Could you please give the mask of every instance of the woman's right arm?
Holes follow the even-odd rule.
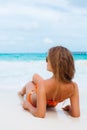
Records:
[[[74,117],[79,117],[80,115],[80,110],[79,97],[79,92],[78,87],[76,83],[74,83],[74,90],[75,88],[74,93],[70,98],[71,107],[70,110],[70,115]]]
[[[76,83],[74,83],[74,93],[70,98],[70,105],[65,106],[63,109],[63,110],[68,112],[72,117],[80,117],[80,111],[79,98],[79,92],[78,87]]]

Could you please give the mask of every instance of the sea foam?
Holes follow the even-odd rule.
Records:
[[[52,73],[47,71],[46,63],[45,60],[41,60],[43,61],[28,61],[30,62],[22,61],[0,61],[0,88],[3,87],[7,87],[5,88],[9,87],[11,88],[15,87],[15,88],[19,86],[22,86],[27,82],[33,79],[32,78],[32,77],[34,73],[38,73],[40,75],[44,78],[49,78],[52,74]],[[76,60],[75,62],[75,66],[76,70],[75,77],[74,79],[82,83],[84,78],[84,82],[86,85],[87,73],[87,60]]]

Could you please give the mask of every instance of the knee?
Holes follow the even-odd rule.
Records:
[[[26,85],[26,89],[32,88],[34,85],[32,81],[29,81]]]

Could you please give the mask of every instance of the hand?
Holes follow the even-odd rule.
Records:
[[[23,102],[23,105],[22,105],[25,110],[29,110],[28,103],[27,99],[26,101]]]
[[[70,111],[71,108],[70,105],[68,105],[63,108],[61,108],[65,111]]]

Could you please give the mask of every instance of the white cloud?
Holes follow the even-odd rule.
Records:
[[[1,15],[6,16],[16,16],[14,15],[18,16],[17,15],[30,17],[33,18],[41,20],[45,19],[48,20],[52,21],[59,20],[61,16],[61,13],[60,12],[56,12],[55,10],[48,8],[47,9],[39,7],[33,6],[27,6],[19,5],[13,4],[15,5],[11,4],[7,5],[9,6],[0,6],[0,15],[3,16]]]
[[[33,1],[27,0],[12,0],[14,1],[8,0],[8,2],[4,4],[0,4],[0,41],[4,44],[13,44],[13,42],[16,47],[20,44],[23,43],[24,46],[26,42],[28,44],[30,43],[34,45],[40,46],[41,42],[45,44],[42,45],[47,48],[48,47],[54,44],[54,40],[55,41],[59,43],[62,41],[67,43],[72,42],[72,46],[77,46],[74,44],[78,43],[79,44],[83,42],[85,43],[83,44],[87,43],[86,37],[87,31],[87,9],[85,8],[81,8],[81,6],[75,6],[75,4],[71,4],[71,1],[69,0],[31,0]],[[84,36],[85,38],[85,39],[83,38]],[[35,50],[37,48],[36,46]],[[21,48],[23,47],[22,45]],[[1,45],[0,47],[1,49]]]
[[[73,22],[79,16],[83,15],[84,16],[84,15],[87,15],[87,9],[83,9],[83,8],[76,8],[76,7],[74,7],[74,6],[70,5],[68,1],[64,0],[63,1],[57,1],[57,0],[55,0],[53,1],[53,0],[50,1],[50,0],[47,1],[45,0],[45,1],[38,1],[39,0],[33,1],[38,3],[41,3],[43,5],[43,4],[49,4],[49,6],[47,5],[48,6],[48,8],[45,8],[45,6],[43,8],[39,6],[35,6],[35,5],[33,5],[31,6],[31,5],[27,5],[25,6],[25,5],[22,5],[21,4],[19,5],[16,3],[14,4],[11,3],[11,4],[9,4],[6,6],[6,5],[5,6],[4,5],[3,6],[0,6],[0,15],[2,16],[3,21],[2,22],[3,24],[1,24],[1,28],[3,28],[3,26],[2,26],[4,24],[4,27],[5,27],[5,25],[6,25],[6,27],[10,28],[11,27],[12,28],[12,26],[16,28],[21,28],[24,29],[25,28],[25,29],[34,29],[34,28],[37,29],[39,27],[39,23],[42,22],[44,23],[44,22],[50,22],[50,23],[55,24],[51,26],[57,26],[58,27],[59,26],[60,27],[61,24],[65,25],[67,23],[67,19],[69,21],[71,18]],[[50,8],[50,5],[52,5],[52,4],[59,8],[60,7],[60,8],[63,8],[64,10],[67,10],[65,12],[60,10],[60,9],[57,10],[53,8]],[[23,20],[21,20],[21,16],[23,18],[24,16],[25,20],[24,19]],[[6,22],[7,24],[4,24],[4,22],[3,21],[8,21]],[[27,21],[26,18],[29,18],[30,20]],[[20,20],[19,21],[17,20],[19,16]],[[31,19],[33,19],[33,21],[32,22],[30,22]],[[9,16],[9,19],[7,19],[7,16]],[[14,20],[16,18],[16,21]],[[64,5],[64,3],[66,4]],[[12,19],[14,19],[12,20]],[[20,21],[22,21],[20,22]],[[11,23],[9,24],[9,23]],[[7,25],[8,24],[8,26]],[[4,19],[3,18],[4,18]],[[73,19],[74,19],[74,20]],[[26,22],[25,22],[26,21]],[[77,25],[76,25],[77,26]]]
[[[87,8],[87,0],[68,0],[71,5],[76,6],[82,8]]]
[[[37,28],[35,29],[39,28],[39,23],[35,21],[33,21],[31,25],[31,28]]]
[[[44,43],[49,44],[53,43],[52,39],[46,37],[45,39],[44,37]]]
[[[77,6],[73,6],[75,5],[71,4],[72,0],[34,0],[31,2],[30,2],[23,0],[22,1],[18,0],[19,1],[16,1],[12,3],[12,1],[11,1],[6,4],[4,4],[0,5],[0,15],[11,15],[15,14],[26,15],[31,16],[31,15],[35,17],[36,15],[37,17],[37,13],[42,19],[41,15],[42,13],[42,16],[47,16],[47,17],[49,16],[50,17],[49,13],[50,14],[52,14],[51,16],[56,15],[55,13],[58,12],[65,11],[63,12],[67,11],[65,12],[71,11],[72,13],[72,11],[76,13],[77,12],[82,13],[80,12],[87,13],[87,9],[81,8]],[[81,1],[80,2],[81,4]]]

